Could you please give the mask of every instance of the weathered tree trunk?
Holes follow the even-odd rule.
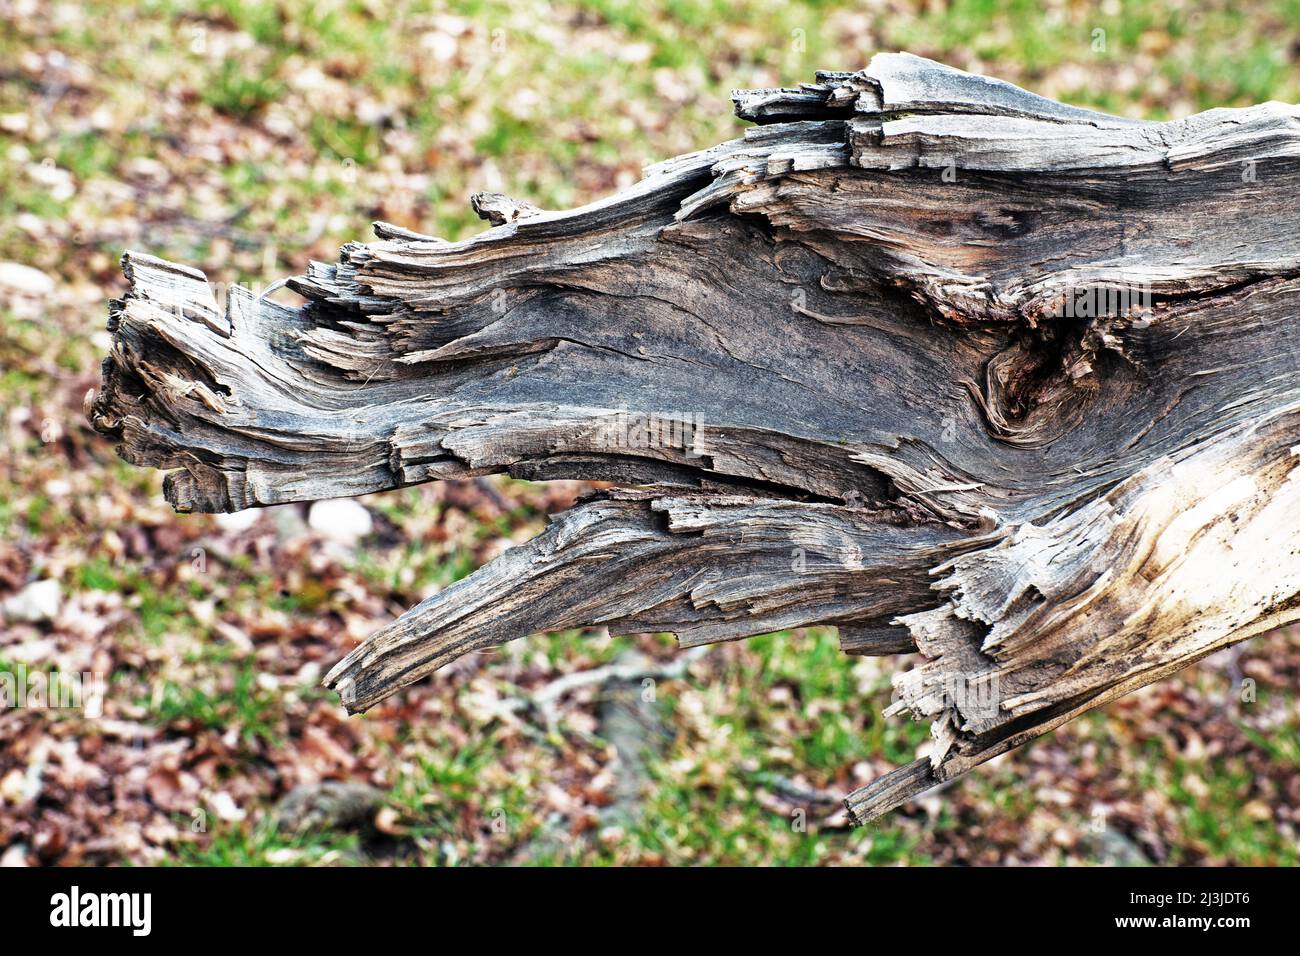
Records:
[[[631,190],[572,212],[543,212],[492,194],[474,198],[493,229],[455,244],[377,223],[378,243],[344,246],[337,265],[318,264],[289,284],[307,300],[298,310],[235,291],[222,315],[202,273],[131,252],[123,258],[131,290],[110,308],[113,345],[91,419],[130,462],[171,469],[165,494],[180,511],[215,511],[372,492],[434,479],[506,472],[519,477],[607,479],[623,485],[560,514],[543,534],[419,605],[349,654],[325,679],[358,712],[467,652],[543,630],[605,624],[613,632],[675,631],[686,646],[810,624],[836,624],[848,654],[921,653],[925,662],[897,676],[895,708],[933,722],[933,753],[849,796],[850,814],[862,822],[1083,712],[1247,637],[1300,617],[1300,109],[1275,103],[1152,124],[1084,111],[908,55],[877,55],[861,73],[824,73],[800,89],[737,93],[738,114],[759,124],[739,139],[656,166]]]

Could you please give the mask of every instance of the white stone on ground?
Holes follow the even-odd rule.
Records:
[[[373,523],[370,513],[365,507],[353,499],[334,499],[315,502],[311,505],[308,516],[308,524],[311,529],[329,540],[341,545],[352,546],[372,531]]]
[[[49,275],[34,268],[17,262],[0,262],[0,287],[32,296],[45,296],[54,291],[55,281]]]
[[[215,516],[215,523],[224,531],[234,533],[241,532],[250,528],[259,520],[261,514],[259,509],[247,509],[247,510],[231,513],[220,513]]]
[[[3,609],[6,619],[35,623],[52,620],[58,616],[62,606],[62,593],[58,580],[46,579],[30,583],[3,602]]]

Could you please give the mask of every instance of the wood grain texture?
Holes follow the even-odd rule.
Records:
[[[351,245],[288,283],[306,302],[295,309],[234,289],[223,312],[201,272],[132,252],[123,258],[130,291],[109,308],[113,343],[91,419],[131,463],[169,469],[165,495],[181,511],[218,511],[379,491],[424,481],[501,472],[532,479],[598,478],[619,484],[556,517],[547,531],[414,608],[349,654],[325,679],[356,712],[470,651],[549,629],[607,625],[613,633],[673,630],[687,646],[803,625],[836,624],[848,654],[920,653],[920,664],[898,675],[892,708],[932,723],[931,755],[867,786],[846,801],[855,821],[867,820],[1085,711],[1227,645],[1300,617],[1300,109],[1275,103],[1154,124],[1088,112],[906,54],[879,54],[859,73],[823,73],[797,90],[738,91],[737,114],[756,123],[742,138],[658,164],[632,189],[573,211],[547,211],[491,193],[472,200],[492,228],[457,244],[376,223],[377,242]]]

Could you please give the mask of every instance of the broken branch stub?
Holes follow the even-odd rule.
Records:
[[[113,344],[91,420],[130,462],[169,469],[166,496],[181,511],[218,511],[373,492],[430,480],[505,472],[520,478],[595,478],[620,484],[557,516],[546,531],[417,606],[350,653],[325,679],[360,711],[467,652],[549,629],[605,625],[613,632],[674,631],[687,646],[804,625],[836,625],[849,654],[920,652],[922,663],[896,677],[893,707],[933,723],[931,754],[856,791],[847,802],[854,820],[865,821],[1081,713],[1227,645],[1300,617],[1300,109],[1275,103],[1153,124],[1088,112],[906,54],[880,54],[860,73],[825,73],[796,90],[738,92],[737,113],[757,124],[741,138],[657,165],[632,189],[573,211],[552,212],[484,193],[474,206],[496,226],[456,244],[379,223],[379,242],[353,245],[289,283],[307,302],[293,309],[233,289],[223,312],[201,272],[130,252],[123,258],[130,291],[109,310]]]

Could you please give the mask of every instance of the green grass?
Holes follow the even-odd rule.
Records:
[[[249,744],[277,745],[281,739],[278,722],[281,711],[278,699],[257,685],[257,673],[251,664],[245,664],[236,671],[231,686],[210,690],[165,681],[156,703],[151,699],[144,701],[158,720],[168,724],[177,723],[223,732],[236,728],[240,739]]]
[[[335,834],[316,832],[289,835],[279,832],[271,819],[267,817],[257,823],[240,825],[220,823],[200,842],[182,842],[174,858],[164,861],[165,865],[208,867],[248,867],[316,865],[359,862],[356,856],[358,841],[356,834]],[[189,831],[194,821],[183,817],[177,819],[177,827]]]
[[[222,62],[214,74],[209,76],[203,94],[203,101],[217,110],[239,119],[250,119],[283,94],[283,84],[276,80],[274,67],[255,68],[250,75],[248,64],[237,61],[228,60]]]

